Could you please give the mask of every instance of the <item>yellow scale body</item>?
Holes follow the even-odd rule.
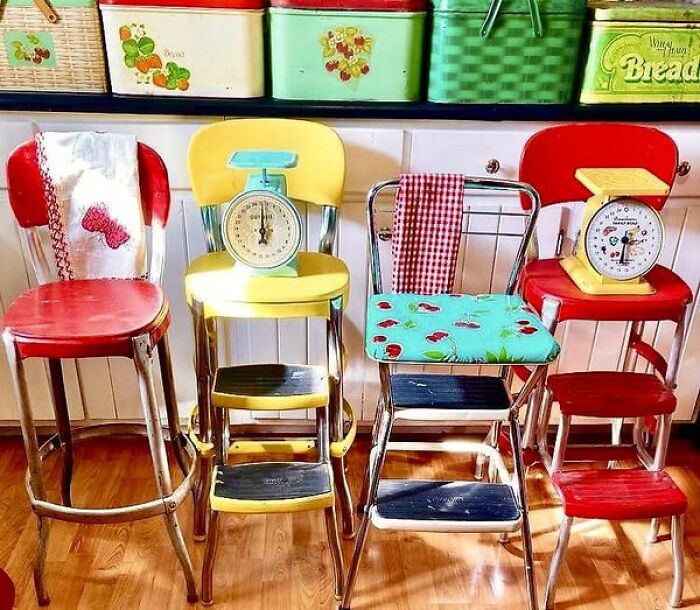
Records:
[[[640,168],[582,168],[577,170],[576,177],[592,194],[586,204],[583,215],[579,240],[574,254],[560,260],[560,264],[581,291],[590,294],[649,295],[656,291],[642,276],[626,280],[620,280],[606,276],[597,271],[591,262],[586,247],[585,238],[590,223],[603,206],[620,197],[632,198],[636,196],[663,196],[669,193],[670,187],[646,169]],[[659,219],[661,230],[660,240],[663,241],[663,225]]]

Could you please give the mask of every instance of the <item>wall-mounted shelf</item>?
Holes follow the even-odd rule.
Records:
[[[439,104],[424,102],[408,103],[360,102],[321,102],[285,101],[268,98],[237,100],[201,98],[137,96],[120,96],[108,94],[30,93],[2,92],[0,96],[0,111],[101,113],[150,115],[219,116],[248,116],[373,119],[516,121],[592,121],[689,122],[700,121],[700,104],[646,104],[581,106],[575,105],[473,105]]]

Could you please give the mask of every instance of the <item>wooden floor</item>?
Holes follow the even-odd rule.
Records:
[[[354,608],[380,610],[524,609],[524,587],[519,539],[502,547],[493,535],[451,535],[379,532],[372,531],[357,585]],[[160,518],[117,526],[85,526],[52,522],[47,578],[53,609],[145,609],[194,608],[186,603],[181,574]],[[215,578],[215,607],[248,610],[290,610],[334,607],[322,512],[304,514],[264,516],[225,516]],[[557,608],[628,610],[665,608],[672,572],[670,541],[645,547],[646,522],[616,524],[580,521],[574,527],[566,563],[561,575]],[[153,489],[147,446],[138,439],[89,443],[78,446],[74,498],[76,504],[115,504],[144,500]],[[18,608],[35,608],[30,566],[34,547],[35,526],[23,488],[24,456],[20,441],[0,439],[0,460],[3,484],[0,494],[0,563],[16,582]],[[684,607],[700,607],[700,453],[687,441],[673,441],[669,470],[690,498],[686,544],[687,570]],[[556,537],[559,513],[548,479],[539,468],[529,474],[529,491],[540,598]],[[393,454],[386,466],[388,475],[457,478],[471,475],[474,463],[455,456]],[[179,513],[197,571],[202,564],[203,544],[191,541],[191,506],[189,498]],[[350,458],[352,489],[357,490],[365,460],[366,445],[358,443]],[[53,458],[46,466],[56,495],[60,465]],[[352,542],[344,544],[347,559],[352,549]]]

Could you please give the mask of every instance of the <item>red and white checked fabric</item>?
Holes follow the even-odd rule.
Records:
[[[408,292],[418,294],[434,294],[451,292],[453,284],[460,239],[463,210],[464,176],[456,174],[401,174],[394,209],[394,222],[392,234],[392,253],[393,257],[392,280],[392,292]]]

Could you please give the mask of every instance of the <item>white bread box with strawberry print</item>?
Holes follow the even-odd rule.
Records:
[[[263,34],[264,0],[100,0],[110,78],[114,94],[169,95],[230,98],[249,98],[264,96],[264,51]]]
[[[426,0],[271,0],[270,31],[272,96],[279,99],[325,100],[416,101],[420,96],[423,38],[426,10]]]

